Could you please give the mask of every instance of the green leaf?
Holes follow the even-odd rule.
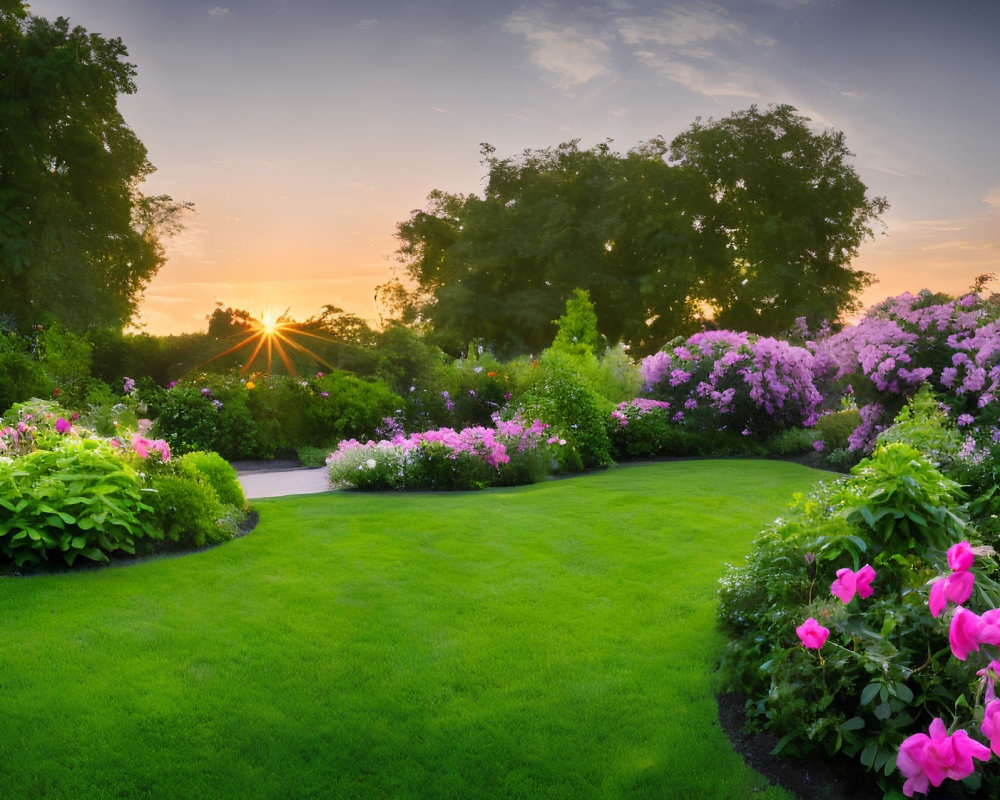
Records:
[[[797,735],[793,733],[789,733],[781,738],[770,752],[771,755],[778,755]]]
[[[847,720],[840,724],[839,729],[842,731],[851,731],[863,729],[865,726],[865,722],[863,718],[858,715]]]
[[[80,550],[84,549],[87,545],[87,538],[83,536],[77,536],[73,538],[71,543],[73,548]]]
[[[878,745],[873,743],[868,745],[862,752],[859,759],[862,764],[867,767],[872,767],[879,750]]]
[[[861,705],[867,705],[872,702],[872,701],[878,693],[882,685],[878,683],[870,683],[862,690],[860,701]]]
[[[881,703],[875,707],[874,711],[875,717],[881,720],[886,720],[890,718],[892,713],[891,707],[889,703]]]
[[[912,702],[914,696],[912,691],[906,684],[900,683],[891,685],[890,690],[897,698],[904,703],[908,703]]]

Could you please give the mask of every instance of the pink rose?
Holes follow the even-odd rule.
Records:
[[[831,586],[831,592],[845,603],[849,603],[854,596],[855,592],[863,599],[869,597],[873,592],[872,582],[876,573],[870,565],[866,565],[856,572],[856,573],[848,568],[844,568],[837,571],[837,578]]]
[[[968,541],[963,541],[950,547],[947,553],[948,566],[954,571],[968,571],[972,566],[974,559],[974,553]]]

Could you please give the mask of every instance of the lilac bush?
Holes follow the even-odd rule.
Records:
[[[673,420],[691,427],[724,429],[746,435],[766,435],[789,426],[814,424],[823,400],[814,382],[814,356],[809,350],[772,337],[729,331],[710,331],[696,334],[682,342],[678,340],[666,351],[655,354],[644,360],[641,371],[650,395],[671,405],[674,410]]]
[[[822,338],[813,345],[818,380],[835,390],[849,385],[856,395],[862,422],[850,440],[850,449],[869,453],[878,434],[925,382],[940,393],[956,418],[968,424],[979,418],[997,418],[997,395],[1000,384],[1000,329],[990,306],[973,293],[954,301],[922,291],[919,295],[904,293],[873,306],[858,324]]]

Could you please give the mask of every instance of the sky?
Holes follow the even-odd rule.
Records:
[[[670,140],[698,119],[720,118],[753,105],[792,104],[817,127],[843,130],[856,169],[873,196],[885,196],[891,204],[877,237],[864,245],[852,266],[873,273],[879,281],[861,297],[867,305],[904,291],[964,291],[980,273],[1000,272],[1000,4],[994,0],[688,0],[596,0],[592,3],[442,0],[30,0],[30,13],[51,19],[63,16],[93,32],[122,38],[137,69],[137,93],[119,99],[124,119],[142,140],[157,171],[145,182],[144,191],[195,203],[184,230],[166,244],[168,260],[144,292],[139,323],[156,335],[204,330],[216,303],[261,314],[286,311],[301,321],[330,304],[377,322],[374,288],[394,274],[396,225],[424,206],[430,190],[480,194],[485,183],[479,143],[489,142],[502,158],[578,138],[586,148],[609,139],[622,152],[657,135]]]

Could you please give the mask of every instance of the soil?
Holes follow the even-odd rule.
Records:
[[[720,725],[734,747],[748,765],[771,782],[781,786],[802,800],[882,800],[883,795],[872,775],[860,763],[842,756],[831,758],[817,754],[802,758],[787,758],[770,755],[778,740],[771,732],[747,733],[744,729],[746,719],[744,707],[745,696],[733,692],[717,695]]]

